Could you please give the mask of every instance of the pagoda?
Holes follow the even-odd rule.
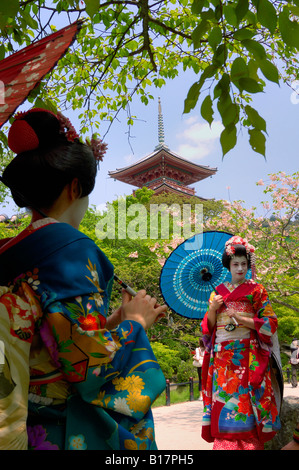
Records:
[[[142,159],[126,167],[107,172],[110,177],[139,188],[146,187],[152,190],[157,194],[164,193],[173,193],[190,197],[195,195],[195,189],[188,186],[202,180],[215,174],[218,168],[213,168],[196,164],[183,158],[171,151],[164,141],[164,131],[163,118],[160,99],[159,97],[158,108],[158,144],[155,148],[154,152]]]

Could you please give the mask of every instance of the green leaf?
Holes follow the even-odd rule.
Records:
[[[197,15],[201,13],[203,6],[204,8],[205,0],[194,0],[192,4],[191,11],[192,13]]]
[[[203,101],[203,102],[201,106],[201,114],[204,119],[211,125],[213,121],[213,113],[212,100],[209,94]]]
[[[232,126],[226,127],[222,132],[220,136],[220,141],[222,149],[223,155],[223,156],[227,153],[233,148],[235,147],[237,140],[237,133],[236,126]]]
[[[244,77],[246,78],[241,78],[238,83],[239,83],[239,87],[243,90],[244,90],[250,93],[255,93],[262,92],[263,90],[262,86],[254,79],[249,77]]]
[[[277,67],[271,62],[269,60],[265,59],[258,62],[259,67],[265,77],[266,78],[271,81],[279,84],[279,75]]]
[[[190,112],[196,105],[199,97],[201,86],[200,82],[195,82],[190,88],[188,92],[187,96],[184,102],[184,108],[183,113],[186,114]]]
[[[87,13],[90,17],[91,18],[97,13],[98,13],[100,5],[100,0],[85,0],[86,10]]]
[[[2,43],[0,46],[0,60],[4,59],[5,55],[5,47]]]
[[[17,14],[19,9],[19,0],[0,0],[0,15],[7,16],[14,19]]]
[[[216,50],[216,48],[220,43],[222,40],[222,31],[220,27],[216,26],[211,31],[208,38],[208,41],[213,50]]]
[[[238,21],[235,8],[233,6],[229,5],[225,5],[223,8],[223,10],[224,16],[228,24],[229,24],[236,27],[238,25]]]
[[[246,40],[242,40],[241,43],[257,60],[261,60],[265,58],[266,58],[266,53],[264,47],[258,42],[252,39],[244,39]]]
[[[226,63],[227,55],[227,49],[225,45],[223,44],[221,44],[216,50],[214,54],[212,64],[218,67],[220,67]]]
[[[215,73],[218,67],[213,64],[210,64],[210,65],[206,67],[200,77],[199,81],[194,83],[190,88],[188,92],[187,96],[184,102],[184,108],[183,113],[189,113],[196,105],[199,97],[200,91],[206,79],[212,77]]]
[[[248,105],[245,107],[245,111],[247,115],[251,125],[255,128],[262,131],[266,132],[266,122],[259,114],[255,109]]]
[[[266,140],[264,135],[260,130],[256,129],[249,129],[248,132],[250,136],[249,141],[251,146],[254,151],[261,154],[265,157],[265,144]]]
[[[280,14],[279,17],[279,25],[282,38],[286,45],[290,47],[294,47],[299,50],[299,26],[297,22],[295,21],[290,21],[289,18],[289,12],[288,10],[285,6],[283,10]]]
[[[272,3],[271,3],[267,0],[259,0],[257,8],[257,18],[260,23],[265,27],[273,34],[275,31],[277,24],[277,19],[276,10]]]
[[[208,21],[206,20],[202,20],[192,33],[192,40],[194,47],[194,49],[198,49],[200,46],[203,35],[207,32],[210,26]]]
[[[203,84],[206,79],[209,78],[213,77],[217,69],[217,67],[215,64],[211,64],[205,68],[201,76],[199,81]]]
[[[236,103],[232,103],[224,109],[221,115],[222,117],[222,122],[225,127],[226,127],[232,124],[236,124],[239,120],[239,107]]]
[[[54,104],[50,99],[45,99],[43,100],[39,97],[37,97],[34,103],[34,107],[36,108],[40,108],[49,110],[56,114],[57,112],[57,108]]]
[[[248,77],[249,73],[247,65],[244,59],[240,57],[237,57],[234,61],[231,68],[231,81],[234,82],[239,81],[240,78]]]
[[[214,89],[214,99],[219,97],[219,96],[228,94],[229,96],[229,92],[230,80],[229,75],[225,73],[222,77],[217,84]]]
[[[242,28],[242,29],[235,31],[233,35],[234,38],[241,41],[247,39],[251,39],[255,34],[255,32],[250,30],[246,28]]]
[[[298,17],[299,17],[299,6],[289,6],[289,11],[294,15]]]
[[[259,79],[259,77],[257,72],[258,70],[258,62],[253,59],[250,59],[247,65],[248,66],[249,76],[249,77],[255,79],[257,82]]]
[[[238,23],[243,19],[246,14],[248,10],[249,5],[249,1],[247,0],[238,0],[238,2],[236,6],[235,11]]]

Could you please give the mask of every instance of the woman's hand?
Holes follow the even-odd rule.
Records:
[[[231,318],[235,318],[235,319],[239,325],[242,324],[242,326],[253,329],[255,329],[255,326],[253,318],[242,316],[242,312],[238,312],[232,309],[228,309],[226,312],[227,315]]]
[[[124,290],[123,290],[122,294],[123,298],[122,297],[121,317],[122,321],[126,320],[130,320],[135,321],[141,324],[145,330],[149,328],[159,318],[164,315],[167,309],[167,305],[159,305],[154,297],[147,295],[145,290],[139,291],[136,296],[132,298],[132,296]]]
[[[122,307],[120,306],[119,308],[115,310],[112,314],[107,317],[107,320],[105,326],[106,329],[111,330],[115,328],[121,323],[122,319]]]
[[[215,325],[216,321],[216,315],[217,311],[223,304],[223,299],[221,295],[214,295],[214,296],[209,306],[208,315],[208,325],[210,330],[212,330]]]
[[[220,295],[215,295],[212,300],[209,307],[209,311],[216,312],[223,304],[223,297]]]
[[[146,291],[139,291],[134,298],[123,289],[122,292],[122,305],[111,314],[107,319],[105,327],[106,329],[111,330],[115,328],[123,321],[127,319],[136,321],[142,324],[145,329],[148,329],[155,321],[164,316],[167,309],[166,305],[161,306],[157,304],[156,299],[146,294]]]
[[[226,313],[226,314],[229,318],[233,318],[239,323],[241,321],[241,317],[239,313],[236,311],[232,309],[227,309],[225,313]]]

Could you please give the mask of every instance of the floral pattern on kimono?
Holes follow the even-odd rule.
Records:
[[[217,287],[217,292],[222,295],[226,306],[222,306],[216,314],[221,314],[227,308],[234,308],[238,311],[252,312],[255,330],[251,329],[248,337],[216,342],[216,324],[211,332],[208,327],[207,312],[201,324],[204,340],[207,346],[203,366],[203,393],[204,409],[202,435],[206,441],[211,442],[215,439],[250,439],[257,436],[262,443],[271,440],[280,427],[280,422],[271,382],[270,366],[271,338],[277,328],[277,319],[269,301],[268,294],[263,286],[248,279],[231,292],[227,285],[223,284]],[[211,293],[211,301],[215,293]]]
[[[153,418],[150,406],[165,388],[165,379],[154,355],[145,331],[139,323],[126,320],[111,332],[105,328],[113,279],[113,266],[104,254],[90,239],[67,224],[57,223],[46,223],[35,230],[29,229],[26,237],[24,234],[0,251],[0,282],[11,283],[15,288],[20,283],[27,283],[39,298],[43,314],[33,339],[30,356],[30,371],[28,437],[30,449],[68,449],[95,450],[156,449]]]

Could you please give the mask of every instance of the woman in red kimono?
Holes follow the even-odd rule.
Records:
[[[202,322],[202,330],[206,347],[206,352],[203,365],[203,394],[204,408],[202,436],[207,442],[214,442],[213,448],[217,450],[262,450],[265,442],[273,438],[280,427],[279,415],[271,383],[270,364],[272,337],[277,328],[277,318],[271,307],[266,289],[251,279],[246,279],[246,274],[251,265],[254,247],[240,237],[232,237],[226,244],[222,259],[223,265],[231,271],[232,280],[218,286],[210,296],[209,309]]]

